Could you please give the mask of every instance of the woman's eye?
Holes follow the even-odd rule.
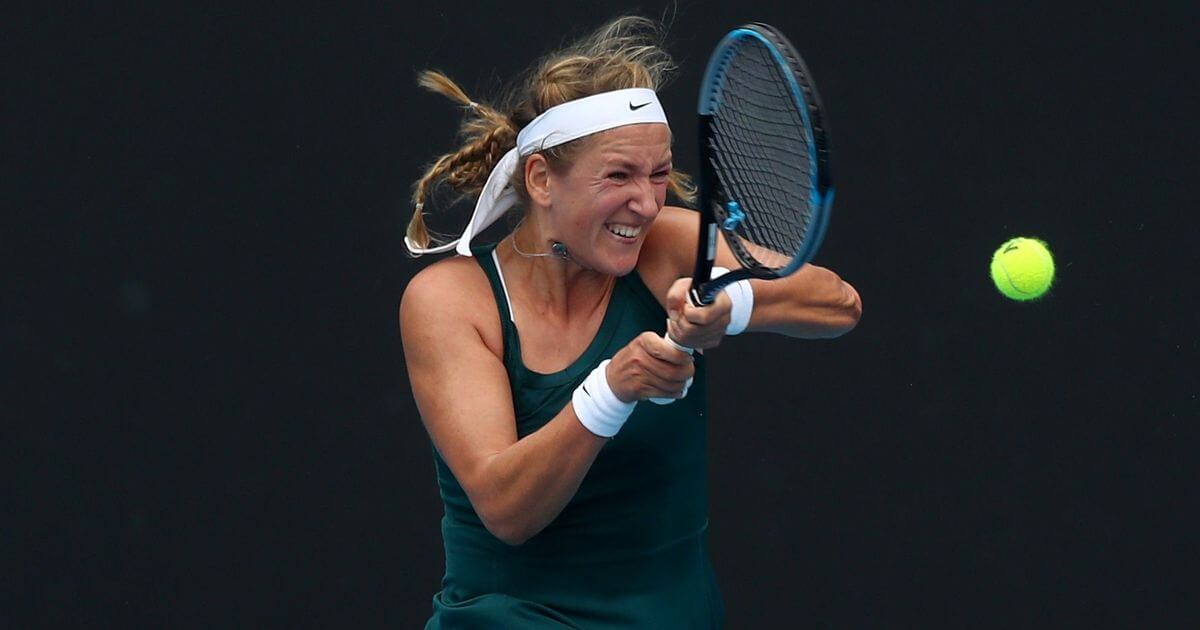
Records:
[[[628,179],[628,174],[623,172],[616,172],[609,174],[608,178],[618,181],[624,181]]]
[[[661,171],[653,174],[652,179],[660,183],[668,180],[670,175],[670,171]]]

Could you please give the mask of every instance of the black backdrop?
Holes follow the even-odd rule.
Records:
[[[440,513],[429,446],[407,387],[394,313],[406,280],[423,265],[400,252],[409,188],[429,158],[451,147],[458,113],[449,103],[414,86],[417,70],[441,67],[481,99],[539,54],[627,9],[660,16],[664,4],[409,7],[397,2],[340,7],[65,9],[7,16],[3,48],[11,64],[4,113],[3,413],[4,417],[3,626],[421,626],[441,576]],[[1041,623],[1139,625],[1184,621],[1193,591],[1182,579],[1196,528],[1185,528],[1184,509],[1195,501],[1194,453],[1198,412],[1195,216],[1197,10],[1065,4],[696,2],[678,3],[668,45],[684,67],[662,96],[677,130],[677,166],[694,172],[694,96],[707,51],[726,29],[751,19],[772,22],[796,41],[820,85],[832,124],[839,195],[829,235],[818,259],[859,288],[866,310],[859,328],[835,341],[733,338],[713,353],[712,378],[733,390],[711,400],[712,551],[733,627],[979,626]],[[1060,284],[1039,304],[1008,303],[988,283],[990,251],[1015,234],[1046,238],[1059,260]]]

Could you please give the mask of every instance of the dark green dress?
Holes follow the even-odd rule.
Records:
[[[433,614],[426,629],[503,628],[720,628],[724,611],[706,549],[707,517],[705,359],[697,356],[695,381],[685,399],[663,406],[641,401],[620,432],[603,447],[577,492],[555,520],[523,545],[510,546],[489,534],[444,460],[434,451],[438,482],[446,511],[442,523],[446,568],[441,590],[433,599]],[[666,313],[635,272],[618,279],[598,333],[579,359],[562,371],[550,374],[536,373],[523,366],[519,341],[490,245],[472,250],[489,279],[500,311],[504,340],[504,360],[510,380],[519,436],[531,435],[568,405],[575,387],[599,364],[645,330],[664,332]]]

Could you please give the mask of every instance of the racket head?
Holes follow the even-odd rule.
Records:
[[[708,304],[725,285],[748,277],[771,279],[787,276],[812,259],[820,245],[827,226],[833,194],[829,162],[829,132],[820,98],[807,67],[793,45],[772,26],[755,22],[733,29],[718,43],[710,57],[700,91],[700,191],[701,235],[691,297],[699,304]],[[743,267],[709,282],[719,231]]]

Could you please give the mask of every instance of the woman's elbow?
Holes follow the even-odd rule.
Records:
[[[493,453],[477,466],[469,471],[464,471],[460,481],[473,510],[489,533],[505,544],[515,546],[523,544],[543,529],[546,523],[539,524],[533,510],[528,507],[505,476],[488,465],[494,463],[497,454]]]
[[[836,322],[831,326],[828,337],[833,338],[846,334],[855,328],[861,319],[863,310],[861,298],[853,286],[841,280],[842,295],[837,305],[835,318]]]
[[[531,538],[536,532],[529,527],[512,519],[503,519],[485,518],[481,517],[485,526],[492,535],[502,542],[510,546],[518,546],[523,544]]]
[[[862,301],[860,296],[856,289],[851,285],[843,281],[844,289],[848,292],[847,301],[847,311],[851,321],[850,329],[853,329],[861,319],[863,311]]]
[[[510,546],[515,547],[522,545],[533,536],[527,535],[517,532],[519,533],[511,533],[505,536],[496,536],[502,542]]]
[[[502,506],[496,505],[483,505],[476,508],[477,513],[486,529],[499,540],[510,546],[518,546],[524,543],[534,536],[540,529],[534,527],[527,514],[523,514],[511,509],[506,509]]]

